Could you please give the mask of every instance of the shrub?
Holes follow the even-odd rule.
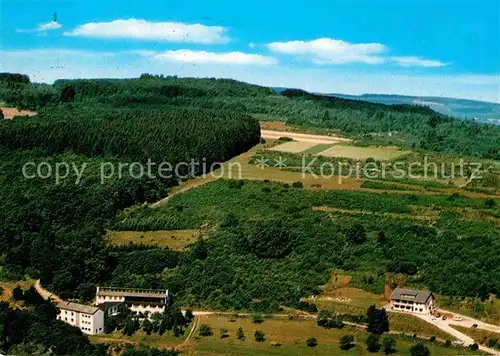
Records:
[[[488,346],[488,347],[492,348],[497,346],[498,342],[498,339],[489,339],[487,344]]]
[[[189,322],[193,320],[194,319],[194,315],[191,309],[187,309],[185,313],[185,317]]]
[[[304,184],[302,182],[298,181],[297,181],[293,183],[292,182],[292,187],[295,188],[304,188]]]
[[[264,319],[262,315],[260,314],[253,314],[252,317],[252,323],[259,324],[263,323],[264,321]]]
[[[485,206],[487,209],[491,209],[492,208],[496,205],[495,200],[494,200],[490,198],[485,201]]]
[[[367,349],[369,352],[374,353],[380,351],[381,347],[380,340],[380,336],[372,333],[373,334],[370,334],[366,340]]]
[[[239,327],[236,334],[237,335],[237,339],[242,340],[245,338],[244,333],[244,331],[242,327]]]
[[[202,324],[200,327],[199,331],[199,335],[205,337],[213,335],[212,329],[207,325],[206,324]]]
[[[312,337],[311,337],[306,340],[306,345],[310,347],[316,347],[318,343],[316,338]]]
[[[347,235],[346,236],[348,241],[357,244],[361,244],[365,242],[367,237],[366,238],[366,233],[364,227],[360,224],[355,224],[347,231]]]
[[[23,300],[24,298],[24,293],[22,289],[18,284],[13,290],[12,295],[12,299],[15,301]]]
[[[229,337],[229,336],[227,328],[221,328],[220,331],[220,338],[223,339]]]
[[[383,346],[383,350],[386,355],[388,355],[396,352],[396,341],[394,338],[390,337],[385,337],[383,340],[382,344]]]
[[[258,330],[256,330],[254,334],[255,341],[260,342],[266,341],[265,340],[265,335],[262,331]]]
[[[350,335],[344,335],[340,340],[339,345],[341,350],[348,350],[354,347],[354,336]]]
[[[473,351],[477,351],[479,348],[478,344],[476,343],[472,344],[469,346],[469,348],[472,352]]]
[[[410,349],[410,355],[413,356],[429,356],[431,355],[430,351],[424,344],[420,343],[419,343],[415,345]]]

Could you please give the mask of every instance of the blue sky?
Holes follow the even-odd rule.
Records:
[[[2,0],[0,32],[0,70],[29,73],[33,81],[50,82],[58,78],[97,77],[133,77],[145,72],[168,75],[212,77],[228,77],[269,86],[297,87],[312,91],[358,94],[367,93],[392,93],[414,95],[448,96],[500,102],[500,29],[498,0],[396,0],[248,1],[136,0],[122,1],[90,0],[44,1]],[[57,22],[53,21],[53,12],[57,13]]]

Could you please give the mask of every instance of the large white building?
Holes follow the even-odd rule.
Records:
[[[71,302],[64,302],[57,303],[57,306],[60,310],[57,319],[79,328],[83,333],[91,335],[102,333],[104,326],[104,313],[100,308]]]
[[[170,300],[168,290],[135,289],[129,288],[101,287],[97,287],[95,303],[96,306],[105,306],[120,303],[124,303],[132,311],[143,315],[147,318],[156,312],[163,313]]]
[[[427,314],[432,314],[436,307],[435,303],[435,299],[432,293],[428,291],[415,290],[411,289],[401,288],[396,288],[393,292],[391,296],[391,308],[395,311],[401,311],[414,313]]]

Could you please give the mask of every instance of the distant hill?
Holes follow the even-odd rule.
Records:
[[[462,119],[474,119],[480,122],[500,125],[500,104],[473,100],[425,96],[413,96],[378,94],[351,95],[336,93],[326,93],[325,95],[354,100],[360,100],[391,105],[392,104],[401,104],[420,105],[427,106],[436,112]],[[275,91],[280,93],[288,88],[274,88]]]

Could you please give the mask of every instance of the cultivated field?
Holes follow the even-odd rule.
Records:
[[[195,229],[190,230],[170,230],[148,231],[108,231],[106,236],[110,244],[120,246],[127,245],[131,243],[147,245],[155,245],[161,247],[167,247],[175,251],[182,251],[188,245],[196,241],[200,235],[200,231]]]
[[[407,151],[400,150],[396,148],[390,147],[361,147],[341,145],[334,145],[334,146],[320,153],[322,156],[331,157],[338,157],[364,160],[368,158],[372,158],[376,160],[389,161],[408,154],[411,152]]]
[[[352,141],[352,140],[344,138],[338,136],[320,135],[302,133],[290,132],[279,131],[267,130],[261,130],[261,137],[268,139],[273,139],[275,140],[281,137],[287,137],[291,138],[296,141],[303,142],[309,142],[317,144],[333,144],[342,142],[347,143]]]
[[[300,153],[307,150],[312,148],[312,147],[316,146],[316,143],[312,142],[311,142],[290,141],[274,147],[270,148],[271,151],[276,151],[292,153]]]

